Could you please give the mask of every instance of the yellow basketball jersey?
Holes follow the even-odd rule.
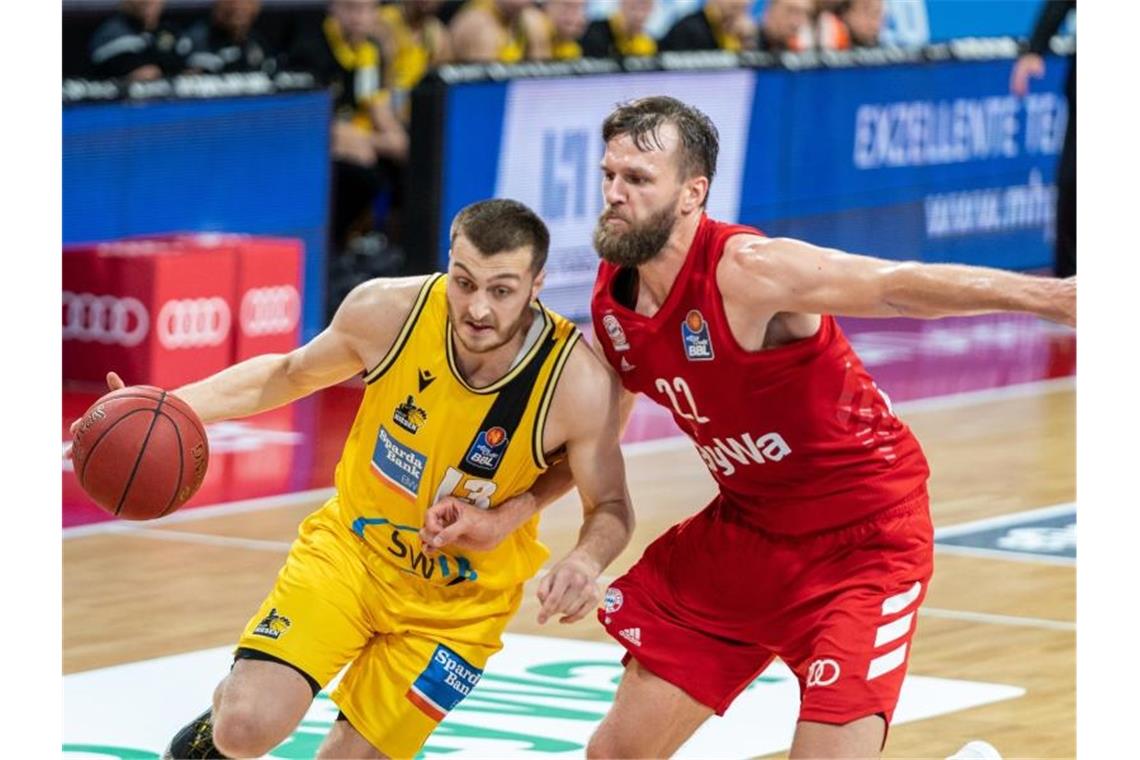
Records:
[[[329,505],[366,546],[365,559],[388,563],[420,581],[443,586],[477,584],[486,589],[512,588],[534,575],[550,554],[537,537],[537,514],[492,551],[424,555],[418,535],[427,507],[449,493],[488,510],[525,491],[550,464],[542,444],[544,425],[557,381],[580,332],[570,321],[538,305],[530,344],[507,375],[485,388],[472,388],[459,373],[454,355],[446,301],[446,275],[434,275],[426,281],[395,343],[378,365],[365,373],[366,391],[336,471],[337,499]]]

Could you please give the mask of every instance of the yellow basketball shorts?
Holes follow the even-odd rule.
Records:
[[[349,668],[331,697],[353,726],[378,750],[393,758],[414,757],[440,721],[468,694],[479,680],[488,658],[502,647],[501,634],[521,602],[522,586],[505,591],[484,589],[473,583],[452,587],[432,586],[367,553],[373,551],[336,520],[332,502],[305,520],[272,590],[245,628],[237,646],[267,654],[300,669],[323,689],[346,664]]]

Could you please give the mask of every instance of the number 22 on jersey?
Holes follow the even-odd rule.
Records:
[[[669,399],[674,410],[681,418],[694,421],[700,424],[708,422],[709,418],[702,416],[699,412],[689,386],[685,379],[679,376],[673,378],[672,384],[667,380],[663,378],[656,379],[655,384],[656,389],[665,394]],[[687,404],[689,411],[682,410],[677,393],[681,393]]]

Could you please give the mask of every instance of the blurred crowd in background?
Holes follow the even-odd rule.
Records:
[[[360,279],[353,272],[362,260],[374,263],[361,276],[395,268],[399,249],[403,175],[409,161],[410,92],[427,72],[440,64],[569,60],[585,57],[648,56],[667,51],[843,49],[878,45],[884,14],[883,0],[708,0],[702,4],[641,0],[620,0],[599,6],[605,15],[589,18],[587,0],[409,0],[330,0],[316,13],[296,12],[290,24],[261,24],[262,0],[217,0],[191,17],[172,18],[163,0],[122,0],[116,12],[100,22],[87,41],[82,77],[92,79],[150,80],[183,74],[306,71],[332,92],[335,117],[331,132],[333,184],[330,224],[331,278]],[[665,33],[654,36],[649,25],[651,18]]]
[[[121,0],[117,8],[89,15],[82,46],[65,17],[65,77],[136,82],[182,75],[306,72],[331,93],[334,119],[330,130],[332,181],[329,218],[329,305],[331,309],[356,281],[401,271],[400,221],[408,173],[412,90],[429,71],[444,63],[509,63],[655,55],[675,51],[821,51],[879,47],[884,44],[885,0],[399,0],[322,0],[264,3],[260,0],[221,0],[177,3],[164,0]],[[1049,5],[1073,7],[1071,2]]]

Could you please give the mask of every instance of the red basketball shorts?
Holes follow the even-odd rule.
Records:
[[[780,657],[798,677],[801,695],[800,720],[837,724],[880,713],[890,723],[906,669],[917,615],[933,571],[933,532],[925,490],[863,522],[834,531],[802,537],[774,536],[732,520],[733,507],[719,496],[703,511],[672,528],[651,544],[633,568],[609,587],[599,618],[607,630],[642,666],[721,714],[775,657]]]

